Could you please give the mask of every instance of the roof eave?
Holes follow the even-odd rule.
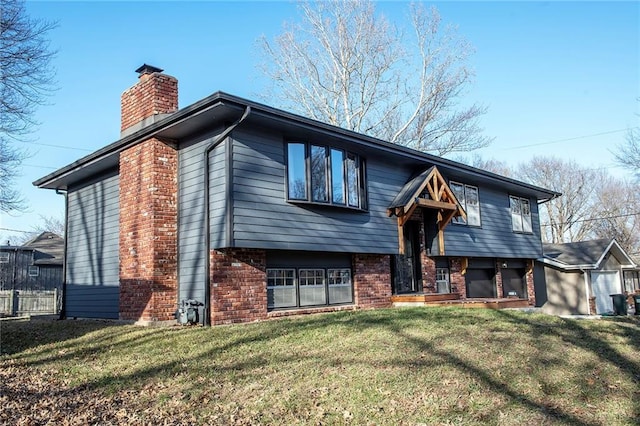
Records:
[[[55,189],[55,186],[50,186],[53,182],[83,167],[99,161],[106,156],[123,150],[155,135],[160,132],[181,122],[196,114],[200,113],[212,108],[221,103],[223,96],[223,92],[217,92],[206,98],[180,110],[154,123],[120,139],[92,153],[33,182],[33,185],[42,188]]]
[[[241,108],[249,106],[253,109],[253,115],[260,115],[326,132],[348,138],[360,144],[368,145],[392,153],[442,166],[454,168],[495,180],[515,185],[529,191],[535,195],[537,199],[547,201],[561,195],[560,193],[533,185],[454,161],[392,143],[308,118],[245,99],[219,91],[164,118],[110,144],[84,157],[33,182],[35,186],[42,188],[57,189],[55,181],[72,173],[77,170],[96,162],[109,155],[114,154],[136,144],[194,116],[222,104],[234,104]]]
[[[556,267],[556,268],[564,270],[590,270],[597,269],[597,265],[593,264],[579,264],[575,265],[557,261],[549,258],[545,256],[536,260],[550,266]]]

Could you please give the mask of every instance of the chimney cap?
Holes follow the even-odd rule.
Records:
[[[137,72],[141,76],[145,74],[148,74],[158,72],[163,72],[164,70],[159,68],[145,63],[137,69],[134,71]]]

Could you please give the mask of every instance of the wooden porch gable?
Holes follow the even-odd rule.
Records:
[[[388,216],[396,215],[397,219],[399,246],[399,254],[404,254],[404,225],[409,219],[417,208],[424,208],[436,210],[437,214],[438,235],[440,255],[444,255],[444,228],[455,217],[462,217],[466,220],[466,213],[440,173],[436,166],[432,166],[406,184],[389,207],[387,211]]]

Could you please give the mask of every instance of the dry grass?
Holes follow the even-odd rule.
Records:
[[[418,424],[555,424],[612,425],[637,424],[640,414],[640,323],[636,317],[619,320],[578,321],[512,311],[461,310],[453,308],[431,308],[349,312],[293,318],[254,324],[208,328],[142,328],[97,321],[1,322],[0,424]]]

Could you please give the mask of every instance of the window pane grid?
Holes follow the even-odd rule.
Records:
[[[295,286],[295,269],[267,269],[267,287]]]
[[[329,286],[347,285],[351,285],[351,278],[349,269],[330,269],[327,271],[328,275],[328,282]]]
[[[299,286],[311,286],[324,285],[324,269],[299,269]]]
[[[318,268],[267,268],[267,295],[268,301],[267,305],[269,309],[315,306],[323,306],[353,302],[353,292],[351,280],[351,270],[347,268],[334,268],[330,269]]]

